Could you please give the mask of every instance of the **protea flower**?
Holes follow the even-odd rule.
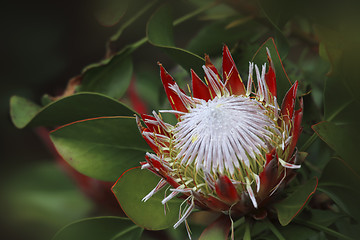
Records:
[[[141,134],[155,153],[146,153],[146,162],[142,162],[142,168],[150,170],[161,178],[157,185],[142,201],[147,200],[160,189],[170,183],[172,192],[162,200],[163,205],[180,193],[188,204],[186,209],[180,212],[180,219],[174,226],[175,228],[185,221],[195,207],[221,212],[237,217],[248,215],[258,218],[266,217],[266,206],[272,198],[295,174],[293,169],[300,168],[295,148],[301,129],[300,125],[302,117],[302,100],[300,100],[300,109],[295,112],[295,105],[298,82],[296,81],[287,93],[280,108],[278,104],[275,70],[268,48],[267,51],[269,67],[264,63],[261,68],[250,62],[248,80],[245,87],[228,48],[223,47],[222,79],[207,55],[205,58],[206,62],[204,66],[205,78],[204,83],[191,69],[192,81],[192,91],[189,96],[182,90],[160,64],[161,79],[172,110],[160,110],[159,113],[153,112],[153,116],[143,114],[142,119],[147,128],[143,127],[140,118],[137,119]],[[162,120],[161,113],[174,113],[179,121],[174,126]],[[253,77],[254,68],[256,77],[257,89]]]

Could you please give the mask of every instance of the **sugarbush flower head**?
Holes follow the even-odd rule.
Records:
[[[301,98],[299,102],[300,109],[295,110],[296,95],[298,86],[297,80],[285,95],[280,107],[278,103],[275,71],[269,50],[267,49],[268,64],[260,66],[250,62],[246,87],[242,80],[228,48],[223,46],[222,78],[206,54],[203,68],[205,75],[204,82],[191,70],[192,88],[189,95],[182,90],[160,63],[161,79],[172,110],[160,110],[159,113],[153,112],[152,116],[144,114],[137,120],[140,132],[153,151],[145,156],[147,162],[142,162],[142,168],[150,170],[161,178],[157,185],[143,200],[144,202],[169,183],[171,185],[170,192],[162,201],[164,205],[171,199],[180,194],[184,196],[187,207],[180,211],[179,221],[174,225],[175,228],[185,221],[195,207],[220,212],[239,217],[247,214],[259,219],[267,216],[266,206],[295,174],[294,170],[301,167],[295,146],[301,131],[301,123],[303,111]],[[170,113],[175,114],[177,121],[176,125],[171,125],[163,120],[161,113]]]

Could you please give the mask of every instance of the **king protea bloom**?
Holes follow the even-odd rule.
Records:
[[[238,217],[248,215],[258,218],[266,217],[266,207],[273,197],[295,174],[294,169],[301,168],[295,148],[301,129],[300,125],[302,117],[302,100],[299,101],[300,109],[295,111],[295,105],[298,82],[294,83],[287,93],[280,108],[278,103],[275,71],[269,50],[267,52],[269,65],[264,64],[260,67],[250,62],[246,87],[241,78],[228,48],[224,46],[223,50],[222,77],[206,55],[204,67],[205,77],[203,82],[192,69],[192,90],[188,96],[160,64],[161,79],[172,110],[160,110],[158,114],[154,111],[152,116],[143,114],[142,119],[147,127],[143,126],[138,117],[138,124],[142,135],[155,153],[146,153],[146,162],[142,162],[142,168],[150,170],[161,178],[156,187],[142,201],[146,201],[167,184],[171,184],[170,193],[161,201],[164,205],[171,199],[180,194],[184,197],[188,207],[180,211],[179,221],[174,225],[175,228],[185,221],[195,207],[220,212]],[[160,113],[174,113],[178,121],[175,126],[164,122]]]

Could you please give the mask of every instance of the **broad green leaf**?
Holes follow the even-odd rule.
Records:
[[[200,240],[223,240],[221,239],[227,240],[230,231],[231,223],[230,218],[226,215],[221,215],[218,219],[206,228],[201,235],[199,239]]]
[[[2,177],[2,181],[6,183],[1,186],[2,199],[1,204],[1,208],[2,214],[1,221],[5,220],[10,224],[14,224],[18,227],[22,227],[23,224],[36,226],[40,225],[45,232],[38,235],[44,234],[48,230],[61,227],[70,221],[74,221],[80,217],[84,217],[92,211],[94,207],[90,199],[86,198],[79,190],[77,186],[73,183],[61,168],[54,162],[49,161],[41,163],[22,165],[17,166],[16,170]],[[24,227],[23,231],[27,231]]]
[[[58,100],[51,103],[42,108],[39,106],[24,98],[17,96],[13,96],[10,100],[10,114],[14,125],[18,128],[23,128],[27,126],[33,127],[36,126],[52,126],[61,125],[88,118],[92,118],[106,116],[132,116],[136,113],[123,104],[115,100],[101,94],[95,93],[79,93]]]
[[[142,200],[147,194],[155,188],[160,179],[158,176],[147,170],[142,170],[139,168],[134,168],[125,172],[118,180],[112,189],[123,210],[130,219],[135,223],[140,226],[150,230],[161,230],[170,227],[176,223],[179,217],[180,206],[183,200],[176,199],[176,197],[168,202],[166,208],[166,215],[164,211],[165,209],[161,202],[165,195],[165,191],[167,187],[165,187],[157,193],[151,197],[148,201],[144,202]],[[166,195],[171,194],[167,190]],[[187,205],[183,205],[184,208]]]
[[[88,218],[77,221],[70,224],[66,226],[58,232],[56,234],[52,240],[80,240],[84,239],[89,240],[116,240],[121,239],[132,240],[136,240],[140,239],[143,229],[133,223],[133,222],[126,218],[118,217],[107,216],[105,217],[100,217]]]
[[[206,5],[213,4],[214,4],[214,6],[203,13],[202,14],[199,18],[202,20],[220,20],[225,19],[229,17],[232,17],[237,14],[236,10],[232,7],[224,3],[215,2],[211,0],[212,1],[206,1],[192,0],[192,5],[193,3],[194,7],[200,8]]]
[[[120,53],[110,58],[112,59],[107,59],[97,64],[90,65],[84,70],[81,85],[79,88],[79,91],[84,92],[96,92],[104,94],[110,97],[118,99],[123,96],[127,89],[130,83],[133,72],[133,65],[131,60],[127,53]]]
[[[308,239],[318,233],[314,230],[308,227],[297,224],[292,222],[286,226],[281,226],[278,224],[272,223],[274,224],[272,228],[276,227],[277,231],[278,237],[274,234],[275,233],[271,234],[267,231],[269,229],[269,225],[268,221],[264,220],[262,221],[255,221],[253,226],[251,230],[251,234],[254,240],[255,239],[262,239],[277,240],[282,239],[301,240]]]
[[[303,210],[302,214],[297,217],[297,219],[301,219],[305,221],[310,221],[326,227],[332,224],[338,220],[339,219],[344,217],[345,215],[330,210],[310,209],[307,211]],[[319,188],[317,189],[320,189],[320,185]],[[321,185],[321,183],[318,184]]]
[[[57,150],[64,159],[73,167],[78,171],[88,176],[105,181],[116,181],[120,174],[129,168],[138,166],[140,161],[144,160],[144,153],[150,149],[139,132],[135,119],[131,117],[104,117],[75,122],[59,128],[52,132],[50,136]]]
[[[353,240],[353,238],[348,237],[347,233],[346,235],[333,229],[334,228],[329,228],[311,221],[305,221],[301,219],[295,219],[296,223],[303,225],[318,231],[322,231],[322,232],[334,237],[336,237],[336,239],[351,240]],[[310,238],[313,239],[327,239],[324,234],[323,234],[319,236],[324,236],[320,238]]]
[[[276,77],[278,101],[281,102],[286,93],[290,88],[292,83],[291,83],[283,66],[280,55],[279,54],[273,38],[269,38],[259,49],[255,54],[252,60],[253,62],[259,66],[259,67],[265,63],[268,64],[266,47],[267,48],[268,48],[270,52],[272,60],[274,64],[275,71]]]
[[[126,12],[127,8],[128,8],[129,0],[104,0],[106,1],[101,1],[97,3],[95,14],[96,17],[99,22],[104,26],[112,26],[119,22],[119,21],[123,16]]]
[[[182,66],[186,71],[190,71],[191,68],[195,70],[199,75],[202,71],[202,68],[201,68],[204,63],[204,59],[199,56],[184,49],[179,48],[175,46],[174,42],[173,27],[173,21],[171,8],[166,5],[164,5],[155,12],[150,19],[147,24],[147,36],[149,43],[155,46],[163,49],[171,58]]]
[[[350,124],[345,124],[337,125],[333,123],[324,121],[317,124],[313,126],[314,131],[318,134],[321,139],[325,142],[343,159],[347,162],[354,172],[355,171],[358,175],[360,172],[360,161],[355,157],[358,153],[358,148],[360,140],[359,132],[360,128],[358,122]]]
[[[274,205],[276,210],[277,210],[278,216],[279,221],[282,226],[285,226],[290,223],[295,216],[300,213],[300,212],[314,193],[315,193],[318,183],[317,178],[313,178],[304,184],[299,186],[295,191],[286,198],[280,202]]]
[[[356,219],[360,222],[360,209],[358,205],[360,201],[360,191],[358,185],[360,178],[346,163],[339,159],[332,159],[326,167],[323,172],[322,176],[319,181],[319,185],[318,190],[326,194],[346,213]]]

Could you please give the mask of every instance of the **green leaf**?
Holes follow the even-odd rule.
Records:
[[[359,222],[360,222],[360,210],[358,206],[360,199],[360,191],[358,185],[360,178],[346,163],[339,159],[332,159],[329,163],[324,170],[319,182],[319,191],[323,192],[329,196],[344,212],[351,216]]]
[[[97,9],[98,10],[94,13],[98,21],[104,26],[112,26],[119,22],[119,21],[123,16],[126,12],[127,8],[128,8],[129,0],[106,0],[99,2],[96,7]]]
[[[123,210],[130,219],[135,223],[140,226],[150,230],[159,230],[167,228],[175,224],[179,217],[180,206],[183,201],[175,198],[167,202],[166,215],[164,212],[164,206],[161,202],[165,195],[166,187],[161,190],[150,198],[148,201],[144,202],[142,200],[147,194],[155,188],[160,179],[158,176],[147,170],[142,170],[139,168],[134,168],[127,171],[121,176],[113,187],[112,190],[119,202]]]
[[[135,119],[128,117],[101,117],[72,123],[59,128],[52,132],[50,136],[57,150],[66,161],[73,167],[80,172],[88,176],[105,181],[116,181],[120,174],[129,168],[138,166],[140,161],[144,160],[144,155],[146,151],[150,150],[146,143],[139,132]]]
[[[318,233],[319,232],[307,227],[297,224],[295,224],[291,223],[285,227],[279,227],[279,231],[283,237],[284,239],[299,240],[310,239],[310,237],[311,237]]]
[[[346,215],[329,210],[311,209],[308,211],[303,211],[302,214],[297,217],[297,219],[301,219],[305,221],[311,221],[320,225],[327,227],[329,226],[339,219],[344,217]],[[320,190],[321,180],[320,178],[320,184],[319,182],[318,190]]]
[[[150,19],[147,24],[147,36],[149,43],[155,46],[163,49],[172,59],[178,63],[188,72],[192,67],[198,73],[202,72],[202,68],[201,68],[204,63],[204,59],[199,56],[184,49],[179,48],[175,46],[174,42],[173,27],[173,23],[172,12],[168,5],[164,5],[155,12]]]
[[[318,24],[314,26],[314,29],[320,41],[320,45],[321,47],[319,50],[319,54],[323,59],[327,60],[331,63],[331,67],[330,74],[339,71],[338,67],[340,66],[339,61],[340,60],[342,55],[343,55],[343,41],[339,36],[339,32],[336,31],[324,25],[320,25]]]
[[[123,104],[115,100],[103,95],[95,93],[79,93],[55,101],[42,108],[39,106],[24,98],[17,96],[13,96],[10,100],[10,114],[14,125],[18,128],[23,128],[27,126],[33,127],[36,126],[52,126],[61,125],[88,118],[92,118],[106,116],[132,116],[136,113]]]
[[[158,1],[156,0],[152,0],[154,1],[146,1],[146,4],[141,4],[141,2],[140,1],[141,6],[142,7],[138,8],[138,4],[140,3],[136,2],[137,4],[134,4],[136,9],[136,10],[127,14],[131,16],[131,17],[119,27],[119,29],[111,36],[109,41],[112,42],[117,41],[124,31],[127,28],[132,24],[145,13]],[[115,1],[119,2],[118,0]],[[127,2],[129,1],[127,0],[126,0]]]
[[[77,221],[70,224],[66,226],[62,229],[54,236],[53,240],[78,240],[82,239],[91,240],[113,240],[122,239],[135,240],[140,239],[143,229],[132,223],[129,219],[120,217],[114,217],[108,216],[106,217],[102,217],[88,218]]]
[[[133,71],[133,65],[131,60],[129,56],[125,53],[120,53],[109,59],[107,59],[99,63],[90,65],[84,70],[81,85],[79,88],[79,91],[84,92],[95,92],[102,93],[110,97],[118,99],[122,97],[126,91],[130,83]]]
[[[12,96],[10,100],[10,113],[11,119],[14,125],[18,128],[22,128],[26,126],[37,114],[40,110],[42,108],[38,105],[24,98],[17,96]]]
[[[355,103],[346,89],[344,81],[339,81],[340,78],[344,78],[337,75],[336,76],[332,76],[327,79],[325,84],[324,97],[324,119],[336,123],[343,123],[356,122],[356,118],[354,118],[354,113],[357,114],[357,112],[360,108],[358,104]]]
[[[324,121],[317,124],[312,127],[313,129],[323,141],[327,143],[334,151],[344,159],[357,174],[360,174],[360,163],[356,157],[355,157],[358,153],[358,148],[360,140],[360,128],[358,123],[347,124],[343,124],[339,125],[329,122]]]
[[[337,238],[335,239],[353,240],[353,239],[342,233],[338,232],[331,228],[326,227],[318,224],[314,222],[309,221],[305,221],[301,219],[295,219],[294,221],[299,224],[309,227],[318,231],[322,231],[327,234],[333,236]],[[323,237],[322,239],[324,239]]]
[[[276,204],[275,205],[275,209],[277,210],[278,216],[279,221],[282,226],[285,226],[290,223],[295,216],[300,213],[300,212],[311,197],[315,192],[318,184],[318,182],[317,178],[313,178],[307,182],[303,185],[301,185],[291,194],[286,198],[280,202]]]
[[[335,223],[336,226],[340,233],[345,233],[350,237],[353,239],[358,239],[358,238],[360,234],[360,223],[356,222],[349,218],[343,218]]]
[[[276,75],[277,91],[277,99],[282,100],[286,93],[290,88],[292,83],[291,82],[288,77],[286,72],[282,64],[281,58],[279,54],[273,38],[269,38],[259,49],[255,54],[252,60],[253,62],[259,66],[260,66],[265,63],[268,64],[266,47],[267,48],[268,48],[270,52],[272,60],[273,61]]]
[[[227,28],[227,25],[236,18],[230,18],[222,21],[217,21],[213,23],[207,25],[200,30],[197,35],[192,38],[188,45],[187,49],[192,52],[202,55],[202,54],[206,53],[210,55],[219,55],[221,52],[221,48],[224,44],[231,45],[238,41],[242,39],[247,39],[252,38],[255,33],[256,32],[249,29],[255,29],[256,27],[255,23],[251,21],[235,27]]]

